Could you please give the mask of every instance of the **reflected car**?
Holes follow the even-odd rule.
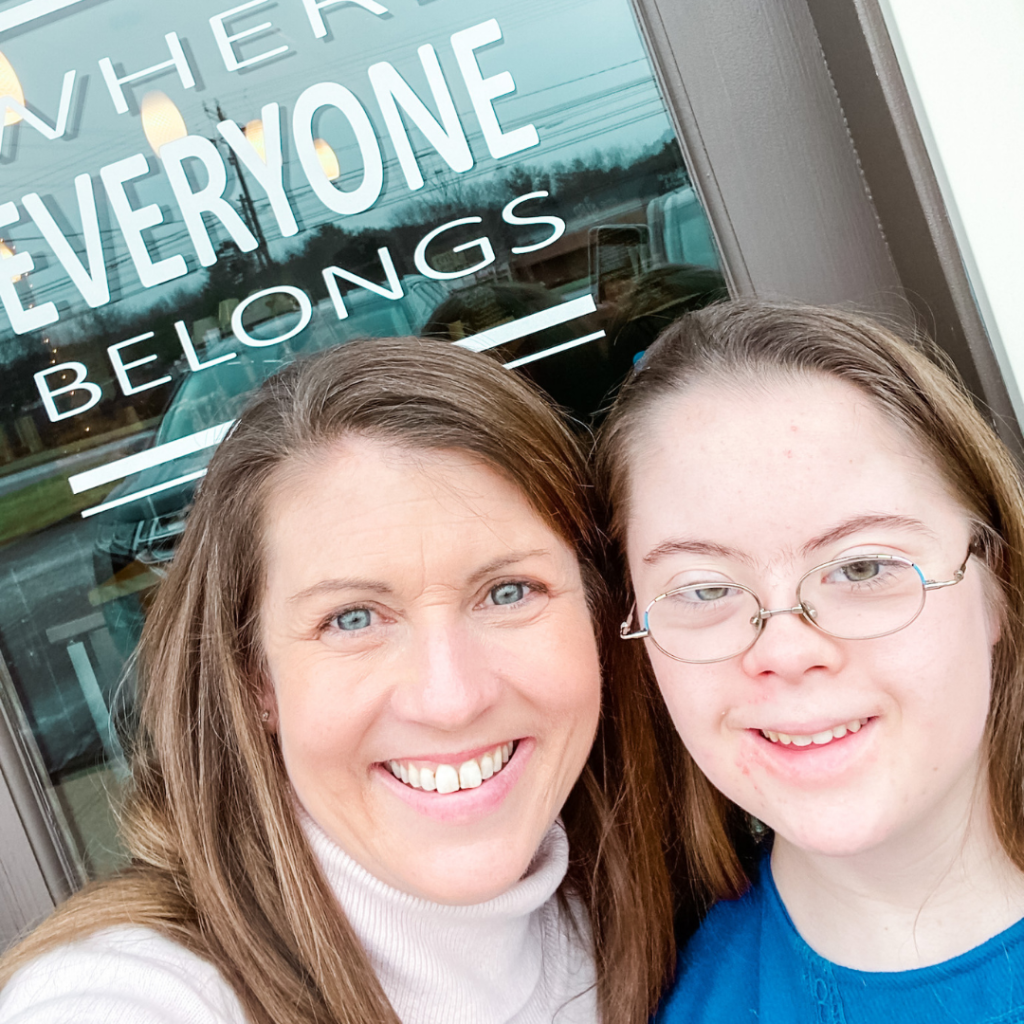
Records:
[[[104,510],[94,517],[93,560],[96,584],[89,594],[90,603],[101,608],[114,641],[123,657],[131,655],[140,634],[146,606],[146,594],[163,576],[162,566],[172,558],[198,485],[215,448],[210,448],[146,469],[121,482],[105,499],[108,505],[141,492],[147,495]],[[154,439],[153,447],[159,447],[236,418],[250,394],[262,381],[286,365],[286,361],[260,349],[189,375],[182,381]],[[207,350],[203,358],[216,358],[217,348]]]
[[[431,310],[448,293],[444,287],[420,277],[403,279],[404,298],[392,301],[361,290],[344,297],[349,316],[339,322],[330,299],[318,304],[309,327],[289,342],[274,344],[298,319],[293,311],[245,327],[251,338],[268,342],[266,347],[242,347],[233,338],[208,344],[201,357],[205,363],[234,352],[233,359],[187,374],[176,391],[152,443],[155,448],[235,419],[253,391],[267,378],[298,356],[363,336],[391,336],[417,333]],[[118,650],[126,658],[132,654],[141,632],[148,601],[176,547],[196,491],[214,450],[213,446],[146,469],[122,481],[103,502],[110,507],[94,516],[93,560],[96,585],[89,594],[90,604],[101,609]]]

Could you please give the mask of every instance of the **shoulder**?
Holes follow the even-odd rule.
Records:
[[[235,996],[216,968],[175,942],[147,928],[119,927],[105,930],[50,951],[18,971],[0,994],[0,1024],[176,1024],[245,1024],[245,1017]]]
[[[735,1021],[750,1019],[757,1000],[765,894],[760,883],[752,886],[744,896],[715,904],[696,933],[679,955],[675,984],[663,1001],[658,1017],[659,1024]]]

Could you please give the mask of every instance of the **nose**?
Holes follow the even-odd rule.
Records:
[[[833,672],[841,665],[844,651],[839,641],[811,625],[803,615],[799,606],[789,607],[775,606],[770,616],[766,616],[758,640],[741,657],[744,670],[750,675],[763,678],[771,676],[792,682],[799,682],[814,672]]]
[[[476,720],[497,702],[501,683],[498,674],[488,663],[485,646],[466,624],[439,616],[412,629],[392,699],[393,710],[403,719],[443,731],[455,732]]]

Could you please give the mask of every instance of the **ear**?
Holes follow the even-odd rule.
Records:
[[[986,613],[989,645],[994,648],[1000,638],[1004,624],[1005,610],[1004,602],[1000,599],[989,601]]]
[[[257,702],[257,707],[262,727],[270,734],[276,734],[278,726],[278,711],[275,691],[269,676],[264,675],[264,679]]]
[[[985,575],[983,586],[985,606],[985,617],[987,637],[990,648],[994,648],[1001,636],[1005,623],[1007,610],[1005,597],[999,584],[987,567],[982,566]]]

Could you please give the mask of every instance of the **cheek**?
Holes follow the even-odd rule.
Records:
[[[579,707],[582,712],[596,714],[599,709],[601,700],[601,667],[596,641],[589,629],[585,634],[581,634],[575,643],[565,648],[561,657],[561,664],[554,666],[558,680],[563,680],[564,698],[570,705]]]
[[[581,606],[547,623],[543,632],[537,632],[525,643],[518,643],[508,651],[506,665],[513,669],[520,686],[532,702],[558,715],[596,716],[599,710],[601,695],[601,669],[597,643],[587,609]]]
[[[361,741],[381,713],[381,688],[368,685],[373,680],[348,672],[342,672],[327,658],[293,657],[286,659],[270,659],[270,673],[275,697],[277,734],[288,777],[297,788],[305,779],[315,786],[322,772],[366,772],[368,764],[360,762]]]
[[[904,687],[908,705],[912,701],[937,734],[945,733],[950,741],[980,743],[990,705],[993,617],[988,603],[980,600],[972,603],[964,602],[959,610],[927,620],[927,628],[907,638],[909,642],[901,648],[893,643],[894,664],[889,671],[895,685]]]
[[[939,667],[934,677],[923,679],[917,695],[924,713],[929,735],[925,738],[929,743],[936,770],[941,771],[943,763],[950,766],[974,757],[983,745],[991,701],[991,664],[989,648],[980,645],[973,655]]]
[[[719,752],[723,722],[727,709],[720,696],[720,688],[706,666],[686,665],[670,660],[656,650],[651,653],[652,664],[661,694],[677,731],[687,749],[700,761],[712,758]]]
[[[357,742],[368,713],[352,701],[325,701],[314,699],[308,694],[305,699],[284,703],[279,718],[278,736],[286,760],[293,759],[342,762]]]
[[[602,673],[596,644],[591,637],[584,642],[574,645],[575,650],[566,649],[560,666],[549,662],[548,677],[548,693],[541,696],[541,719],[547,722],[551,740],[540,753],[550,772],[549,783],[553,800],[560,807],[585,767],[593,745],[601,712],[602,690]]]
[[[561,806],[586,764],[597,728],[601,710],[602,676],[598,648],[588,616],[585,612],[583,617],[547,634],[543,641],[529,646],[529,661],[522,661],[517,672],[519,692],[532,709],[531,719],[537,724],[531,727],[539,741],[535,762],[546,774],[546,798]]]

